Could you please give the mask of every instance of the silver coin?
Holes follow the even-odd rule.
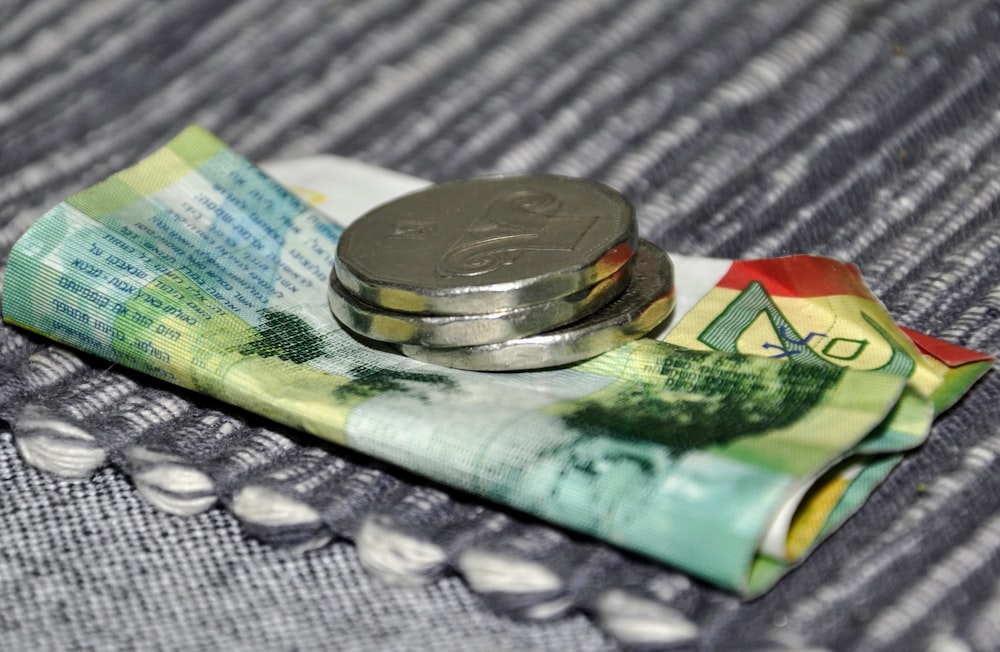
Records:
[[[365,302],[348,292],[338,280],[335,271],[331,273],[328,294],[330,308],[336,318],[347,328],[370,339],[396,343],[414,343],[429,347],[454,347],[479,345],[519,338],[538,333],[569,323],[586,316],[606,305],[624,291],[629,282],[628,264],[589,288],[555,300],[492,313],[457,315],[434,315],[407,313],[382,309]]]
[[[369,211],[341,233],[334,268],[339,282],[352,294],[377,307],[404,312],[440,314],[490,313],[553,300],[587,289],[622,267],[633,256],[637,240],[634,211],[630,202],[618,192],[595,181],[550,175],[528,175],[471,179],[444,183],[412,193]]]
[[[551,331],[528,337],[488,345],[445,349],[402,344],[399,349],[407,356],[437,365],[479,371],[510,371],[554,367],[593,357],[646,334],[668,317],[674,306],[674,296],[672,264],[666,253],[644,239],[639,244],[630,272],[631,281],[623,294],[606,306],[585,319]]]

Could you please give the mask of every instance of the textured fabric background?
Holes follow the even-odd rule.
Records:
[[[0,5],[0,276],[11,244],[47,207],[143,157],[190,122],[202,123],[252,159],[332,152],[437,180],[478,173],[548,171],[595,177],[624,191],[637,205],[643,235],[676,252],[736,257],[815,252],[855,261],[899,322],[953,342],[1000,355],[1000,3],[983,0],[761,0],[427,1],[377,0],[338,3],[5,0]],[[937,424],[928,444],[905,460],[864,509],[769,594],[748,604],[675,573],[289,432],[3,326],[0,335],[0,649],[607,649],[676,645],[692,649],[997,650],[1000,643],[1000,379],[993,372]],[[410,537],[432,554],[417,573],[395,575],[372,554],[390,536]],[[470,549],[518,560],[494,585],[462,563]],[[167,456],[195,474],[180,488],[160,482],[151,462]],[[33,469],[18,450],[55,464],[87,479],[69,481]],[[361,562],[385,578],[426,583],[401,589],[372,578]]]

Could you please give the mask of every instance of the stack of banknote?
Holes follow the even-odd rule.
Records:
[[[673,306],[671,263],[665,252],[646,241],[637,242],[635,212],[629,200],[611,188],[589,180],[547,175],[463,179],[423,189],[376,207],[349,226],[340,237],[329,290],[330,307],[341,323],[362,337],[398,344],[409,357],[451,367],[479,370],[520,370],[557,366],[589,358],[644,335],[666,318]]]
[[[550,217],[536,234],[570,260],[560,268],[586,295],[552,311],[571,320],[601,284],[618,285],[614,271],[631,265],[629,281],[643,277],[642,258],[659,259],[658,249],[639,243],[626,225],[595,245],[591,257],[573,258],[597,224],[590,206],[572,202],[598,185],[556,194],[549,185],[512,188],[490,182],[438,187],[421,196],[440,212],[472,195],[478,221],[439,237],[433,211],[389,211],[391,219],[344,231],[344,226],[373,207],[426,183],[328,156],[271,165],[267,174],[201,128],[191,127],[141,163],[67,199],[42,216],[12,249],[3,290],[3,319],[69,345],[223,401],[673,566],[747,596],[763,592],[854,512],[906,451],[925,441],[934,418],[959,398],[993,363],[987,356],[897,326],[852,264],[808,255],[744,262],[673,255],[676,307],[663,329],[582,361],[541,370],[488,373],[458,369],[451,329],[398,319],[442,319],[439,313],[482,314],[544,302],[565,303],[575,290],[554,293],[543,272],[513,264],[530,260],[523,219],[537,210]],[[511,272],[510,285],[486,282],[487,303],[465,303],[478,266]],[[355,329],[371,337],[393,335],[408,355],[356,336]],[[396,266],[393,277],[369,273],[369,264]],[[442,351],[444,367],[415,360]],[[517,319],[471,319],[510,328]],[[434,255],[418,256],[418,243],[433,243]],[[657,300],[670,293],[659,270]],[[333,308],[351,328],[346,331],[330,313]],[[546,192],[563,202],[551,211]],[[458,192],[445,203],[436,192]],[[526,357],[546,356],[544,344]]]

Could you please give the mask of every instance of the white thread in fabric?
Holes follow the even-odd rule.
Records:
[[[392,523],[383,518],[375,517],[364,521],[357,535],[356,543],[360,560],[365,568],[387,583],[400,586],[412,586],[424,584],[435,576],[434,571],[447,561],[447,556],[442,548],[429,542],[420,540],[395,529]]]
[[[954,635],[948,632],[940,632],[930,637],[926,648],[927,652],[974,652],[974,648],[970,647],[966,642]]]
[[[549,620],[555,618],[564,614],[574,606],[573,600],[568,597],[562,597],[554,600],[538,603],[531,606],[522,612],[523,617],[532,620]]]
[[[698,81],[685,79],[682,75],[655,73],[672,69],[679,59],[698,60],[701,49],[709,38],[723,42],[733,41],[732,47],[742,49],[744,42],[732,38],[751,21],[743,19],[736,25],[728,21],[732,18],[732,4],[727,0],[700,0],[677,14],[666,28],[673,38],[654,38],[629,48],[625,55],[637,56],[641,67],[627,60],[620,61],[621,73],[631,85],[620,102],[624,104],[589,131],[575,134],[575,145],[560,153],[551,164],[553,171],[574,176],[593,176],[629,151],[621,148],[619,144],[645,134],[667,116],[677,111],[686,94],[686,87]],[[787,3],[779,13],[786,17],[802,11],[801,3]],[[719,63],[715,59],[704,57],[705,65]],[[597,122],[596,118],[585,116],[587,123]],[[596,113],[597,107],[588,107]]]
[[[117,2],[108,2],[100,7],[89,5],[79,5],[61,17],[60,36],[56,36],[53,30],[41,30],[31,35],[18,53],[20,57],[3,59],[0,63],[0,90],[7,90],[8,86],[29,74],[32,69],[39,65],[58,61],[63,52],[63,47],[80,47],[80,42],[93,33],[105,21],[121,20],[124,14],[134,9],[134,4],[124,0],[117,0]],[[18,116],[19,105],[32,96],[19,96],[13,103],[4,103],[0,109],[0,127],[6,126],[10,120]],[[37,92],[39,87],[43,88],[47,85],[56,85],[58,78],[53,76],[33,89]],[[119,38],[118,43],[131,40],[126,38]]]
[[[743,63],[741,68],[694,107],[651,135],[639,146],[624,155],[607,173],[606,179],[613,187],[624,188],[630,187],[635,179],[643,177],[671,153],[724,115],[759,97],[761,90],[775,84],[775,67],[768,62],[777,59],[783,60],[785,65],[781,68],[781,77],[787,80],[817,55],[813,43],[795,44],[803,38],[804,32],[800,30],[783,37],[766,48],[764,52]],[[828,26],[824,16],[830,7],[821,7],[813,25],[830,32],[819,42],[831,47],[841,28]],[[782,27],[795,13],[781,13],[773,7],[762,8],[760,19]],[[801,61],[787,59],[782,53],[785,49],[798,50],[805,59]],[[684,196],[684,201],[690,203],[694,199]],[[769,83],[762,74],[772,78]]]
[[[447,0],[422,4],[400,24],[382,28],[377,34],[367,35],[370,40],[359,51],[334,57],[328,63],[325,74],[312,85],[274,108],[274,117],[268,124],[247,134],[242,140],[243,147],[253,150],[270,141],[280,141],[280,152],[285,155],[302,154],[314,154],[318,151],[326,151],[317,147],[315,135],[311,134],[301,142],[287,139],[290,127],[306,117],[322,111],[339,97],[358,90],[351,85],[363,86],[365,82],[371,83],[372,73],[394,57],[403,56],[430,32],[440,27],[450,14],[461,6],[460,0]]]
[[[886,648],[905,634],[917,624],[931,615],[942,601],[953,591],[966,582],[975,574],[1000,562],[1000,514],[990,519],[977,530],[970,541],[953,549],[943,560],[931,568],[923,580],[901,596],[896,604],[883,611],[870,623],[860,641],[860,648],[868,645]]]
[[[389,165],[415,150],[439,131],[440,126],[462,117],[463,113],[487,98],[494,97],[505,90],[503,85],[526,66],[535,65],[537,58],[556,41],[573,35],[580,25],[607,6],[592,2],[578,4],[571,17],[560,5],[546,5],[547,11],[527,22],[522,29],[509,36],[514,45],[493,51],[480,69],[460,74],[441,91],[440,100],[427,112],[416,112],[378,138],[361,155],[376,158]],[[645,6],[623,7],[613,22],[602,29],[587,50],[588,59],[596,61],[619,46],[638,29],[647,29],[656,22],[652,18],[673,8],[674,3],[656,0]],[[552,92],[547,86],[533,94],[532,100]],[[538,144],[547,140],[539,133],[530,143]],[[496,167],[501,170],[509,168],[502,160]],[[570,74],[563,74],[567,82],[575,77]],[[519,167],[518,171],[529,169],[531,164]]]
[[[146,96],[131,109],[136,113],[105,120],[78,139],[57,141],[39,159],[18,170],[18,183],[0,189],[0,201],[11,201],[44,187],[56,192],[50,201],[56,201],[80,189],[80,176],[86,172],[90,181],[96,182],[131,162],[120,154],[130,151],[135,140],[149,129],[149,123],[134,120],[134,114],[143,114],[147,120],[163,120],[162,116],[184,113],[187,121],[201,104],[198,99],[218,86],[218,81],[191,74],[170,82]],[[233,6],[230,11],[198,32],[188,47],[175,53],[169,61],[175,64],[196,62],[200,65],[211,65],[213,61],[246,61],[241,55],[257,41],[256,36],[241,30],[245,22],[260,18],[261,10],[276,11],[268,0],[247,0]],[[92,52],[74,61],[75,66],[68,69],[67,79],[41,77],[41,89],[32,86],[32,93],[19,96],[18,103],[33,100],[21,113],[28,114],[46,102],[56,105],[69,79],[103,74],[115,60],[114,52],[127,57],[131,52],[119,47],[102,59],[102,51]],[[137,12],[145,21],[133,26],[128,40],[133,50],[155,38],[163,28],[162,6],[148,6],[148,11]],[[0,233],[0,244],[11,244],[23,229],[19,220]],[[171,6],[169,12],[185,13],[189,8],[179,3]],[[85,102],[74,105],[74,112],[78,114],[88,108]],[[101,103],[101,99],[84,95],[84,99]],[[202,4],[194,1],[189,3],[192,7]],[[107,114],[102,105],[95,108]]]
[[[88,476],[105,462],[107,452],[97,444],[93,435],[81,428],[49,413],[45,410],[28,406],[15,423],[14,430],[18,433],[17,446],[24,458],[35,467],[64,477],[79,478]]]
[[[320,523],[319,513],[307,504],[266,487],[250,485],[243,488],[233,496],[233,511],[242,519],[257,524],[273,527]]]
[[[950,136],[946,141],[947,146],[933,157],[934,170],[920,169],[921,175],[928,174],[930,179],[939,179],[945,170],[952,175],[969,172],[966,183],[942,200],[934,203],[920,219],[898,237],[898,247],[885,253],[866,266],[879,280],[880,287],[889,290],[895,289],[907,277],[917,272],[920,260],[933,251],[942,247],[955,238],[961,230],[980,215],[988,215],[988,206],[1000,196],[1000,186],[995,182],[1000,176],[1000,156],[991,156],[980,166],[974,166],[967,153],[958,160],[950,154],[953,150],[964,151],[975,149],[972,154],[977,155],[987,146],[995,145],[1000,133],[1000,110],[987,122],[979,121],[971,128]],[[940,182],[925,189],[924,195],[930,195],[939,189]],[[886,207],[876,205],[880,214]]]
[[[5,29],[0,35],[0,46],[6,53],[16,43],[28,36],[35,33],[44,26],[54,22],[55,18],[61,14],[70,13],[55,3],[24,2],[22,6],[13,10],[11,15],[5,16]],[[23,69],[28,72],[35,66],[24,65]],[[12,67],[17,66],[13,58],[8,65]]]
[[[78,421],[122,403],[127,397],[138,389],[137,384],[127,381],[121,382],[117,379],[113,379],[108,383],[102,376],[95,379],[81,382],[73,387],[73,395],[60,405],[66,415]]]
[[[284,538],[287,532],[296,532],[289,547],[300,552],[317,549],[327,545],[333,538],[332,533],[323,526],[320,515],[313,507],[298,499],[265,486],[251,484],[243,487],[233,495],[231,508],[234,514],[262,536],[270,538]]]
[[[28,361],[29,379],[29,386],[33,389],[39,389],[55,383],[72,374],[83,369],[84,365],[78,356],[58,347],[50,347],[31,356]]]
[[[320,127],[324,137],[318,145],[326,149],[347,137],[397,103],[402,96],[447,70],[454,60],[471,55],[483,40],[514,20],[529,2],[520,0],[501,3],[487,3],[473,6],[473,15],[460,29],[445,24],[445,30],[432,42],[416,43],[404,59],[395,65],[383,67],[378,73],[372,84],[362,89],[338,111],[331,113]]]
[[[543,593],[556,592],[563,588],[563,581],[544,565],[507,555],[497,554],[485,550],[471,549],[463,553],[457,560],[457,566],[474,590],[486,593],[496,592],[518,594]]]
[[[1000,638],[1000,618],[996,618],[1000,610],[1000,583],[995,583],[992,588],[992,594],[985,600],[970,610],[973,614],[968,629],[968,640],[974,650],[984,650],[994,646]]]
[[[604,593],[597,602],[597,613],[604,627],[614,634],[618,639],[628,644],[641,645],[674,646],[695,641],[698,635],[698,627],[678,611],[660,603],[634,596],[615,588]]]
[[[215,505],[216,499],[214,483],[207,475],[196,469],[178,464],[170,463],[160,463],[143,470],[133,476],[138,490],[154,506],[166,512],[181,515],[193,515],[204,511]]]
[[[666,15],[675,11],[680,3],[676,1],[657,0],[653,2],[634,3],[621,11],[614,12],[612,19],[597,35],[586,51],[586,56],[574,62],[576,69],[561,67],[556,69],[550,79],[530,95],[529,101],[537,106],[553,100],[572,82],[578,79],[582,70],[593,69],[594,75],[586,75],[587,86],[576,94],[574,100],[561,107],[534,136],[508,151],[493,166],[497,172],[516,173],[536,168],[586,122],[587,115],[627,92],[633,80],[620,73],[623,66],[606,65],[603,69],[597,67],[609,53],[620,51],[621,43],[647,36],[649,29]],[[568,29],[572,25],[557,9],[543,19],[547,22],[561,21],[564,25],[561,29],[551,29],[540,35],[549,39],[573,33]],[[477,137],[479,150],[499,143],[510,129],[485,131]],[[546,43],[535,34],[519,39],[526,52],[535,52]],[[582,21],[592,17],[584,11],[602,8],[596,3],[580,4],[574,19]],[[655,39],[669,49],[676,39]],[[465,146],[461,155],[468,157],[477,150]],[[533,28],[542,25],[541,19]],[[634,55],[630,50],[625,56]]]
[[[989,289],[980,299],[981,305],[970,308],[956,319],[949,327],[942,329],[941,337],[950,341],[964,341],[971,347],[987,348],[990,342],[995,341],[1000,330],[1000,320],[991,317],[1000,312],[1000,285]]]

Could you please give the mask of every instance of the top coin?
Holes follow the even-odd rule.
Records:
[[[556,299],[589,287],[618,270],[632,257],[637,245],[635,214],[631,203],[620,193],[596,181],[551,175],[528,175],[469,179],[435,185],[376,207],[353,223],[340,236],[334,272],[345,289],[369,303],[391,310],[418,313],[449,314],[487,313]]]

